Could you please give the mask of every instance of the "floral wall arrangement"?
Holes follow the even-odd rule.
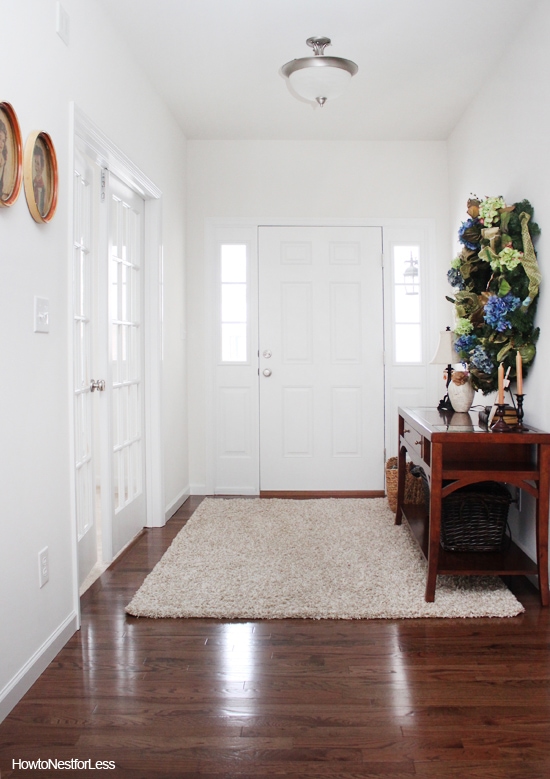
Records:
[[[447,275],[455,296],[446,298],[455,305],[456,321],[454,330],[457,360],[466,363],[472,385],[486,394],[497,389],[499,364],[503,363],[505,371],[509,366],[511,380],[515,377],[517,352],[521,354],[525,376],[534,359],[539,331],[534,324],[541,276],[532,240],[540,233],[540,227],[532,220],[534,209],[526,199],[508,207],[502,197],[488,197],[483,200],[474,197],[468,200],[467,209],[469,219],[461,224],[458,236],[463,248],[453,261]]]

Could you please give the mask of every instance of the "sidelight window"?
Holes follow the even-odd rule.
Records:
[[[394,362],[402,364],[421,363],[422,359],[421,308],[421,288],[420,247],[416,245],[393,245],[393,300],[394,322]]]
[[[221,251],[221,356],[222,362],[241,363],[247,362],[248,356],[248,313],[247,244],[221,244]]]

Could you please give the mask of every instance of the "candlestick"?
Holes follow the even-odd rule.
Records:
[[[522,358],[519,350],[516,355],[516,363],[517,385],[517,395],[523,395],[523,379],[522,362]]]
[[[512,428],[504,421],[504,412],[507,404],[501,403],[496,403],[496,421],[491,428],[491,432],[501,433],[512,432]]]
[[[502,362],[498,369],[498,392],[497,405],[504,405],[504,368]]]
[[[517,412],[518,422],[516,426],[515,426],[517,430],[524,430],[525,428],[523,424],[523,418],[524,414],[523,405],[524,394],[516,394],[517,404]]]

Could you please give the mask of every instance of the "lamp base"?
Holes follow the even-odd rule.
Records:
[[[453,407],[450,401],[448,394],[446,394],[439,402],[438,406],[438,410],[443,411],[454,411]]]

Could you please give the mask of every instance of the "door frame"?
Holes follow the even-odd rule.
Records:
[[[217,428],[216,375],[218,336],[216,330],[216,306],[218,297],[216,283],[217,251],[219,236],[237,229],[249,232],[255,254],[251,258],[255,263],[255,279],[258,279],[258,230],[260,226],[337,227],[378,227],[382,229],[382,264],[392,231],[399,231],[402,235],[409,231],[417,234],[420,229],[424,235],[427,271],[424,275],[423,287],[425,300],[433,299],[435,292],[434,274],[429,272],[435,263],[436,253],[436,231],[435,218],[296,218],[250,217],[218,218],[205,218],[205,322],[204,339],[205,361],[205,418],[204,422],[205,444],[205,483],[199,494],[214,494],[216,483],[216,456]],[[425,335],[438,332],[435,307],[426,305],[423,331]],[[386,304],[384,310],[384,350],[387,355],[394,334]],[[259,470],[259,435],[258,431],[257,484],[251,489],[247,490],[246,494],[260,495]],[[387,439],[392,427],[385,422],[385,446],[389,451],[392,442]],[[258,332],[251,333],[251,348],[258,349]],[[388,264],[386,261],[383,276],[383,285],[388,283]],[[388,388],[386,384],[384,402],[388,408]],[[256,290],[256,305],[258,300],[258,294]]]
[[[78,144],[93,161],[101,167],[109,170],[144,199],[145,210],[144,219],[144,378],[146,486],[146,505],[147,527],[159,527],[165,524],[162,423],[162,294],[163,272],[162,237],[162,192],[99,128],[77,105],[71,103],[71,145],[70,152],[69,201],[71,212],[69,223],[69,247],[68,258],[71,263],[73,238],[73,174],[75,150]],[[80,625],[80,615],[78,583],[78,560],[76,510],[74,472],[74,450],[73,377],[72,368],[69,375],[71,448],[71,508],[73,533],[74,589],[75,607]],[[69,326],[69,365],[72,366],[73,344],[73,329]],[[68,293],[68,318],[72,322],[72,287]],[[109,550],[105,549],[105,556],[109,558]],[[72,279],[71,264],[68,271]]]

